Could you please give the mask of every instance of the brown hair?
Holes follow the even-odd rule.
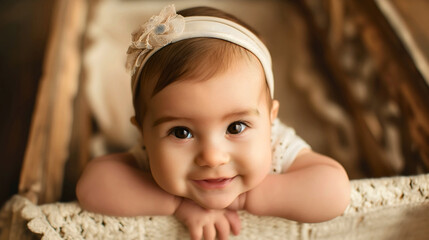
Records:
[[[220,39],[210,38],[191,38],[167,45],[151,56],[142,69],[133,100],[136,121],[141,126],[146,109],[146,104],[151,97],[172,83],[181,79],[188,78],[197,78],[203,80],[208,79],[216,74],[226,70],[231,63],[238,57],[246,56],[252,58],[253,54],[242,47],[237,45]],[[237,23],[247,28],[259,37],[259,34],[249,26],[234,16],[217,9],[208,7],[194,7],[177,12],[183,16],[210,16],[224,18]]]

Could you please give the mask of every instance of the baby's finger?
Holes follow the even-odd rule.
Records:
[[[203,232],[204,240],[214,240],[216,236],[216,230],[214,226],[214,225],[209,224],[209,225],[204,226],[203,228]]]
[[[188,226],[189,233],[191,238],[191,240],[201,240],[203,232],[203,229],[200,227],[190,227]]]
[[[230,225],[226,218],[221,219],[223,220],[219,220],[215,223],[215,227],[217,231],[217,236],[218,240],[227,240],[229,236],[230,232]]]
[[[234,235],[238,235],[240,233],[241,229],[241,221],[237,212],[238,211],[234,211],[226,210],[224,214],[228,221],[232,232]]]

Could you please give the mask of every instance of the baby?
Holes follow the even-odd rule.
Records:
[[[76,191],[79,202],[84,209],[105,214],[119,216],[156,215],[174,215],[188,227],[192,239],[227,239],[230,233],[238,234],[241,228],[237,210],[245,210],[255,215],[276,216],[302,222],[313,222],[326,221],[342,214],[349,202],[350,189],[347,174],[339,163],[325,156],[316,153],[288,127],[282,124],[277,118],[279,102],[273,99],[274,88],[270,54],[255,32],[248,26],[233,16],[213,8],[201,7],[182,10],[177,15],[173,5],[164,8],[159,15],[152,18],[133,33],[132,42],[128,50],[127,66],[131,72],[133,99],[135,115],[130,121],[141,131],[142,143],[128,152],[103,156],[90,162],[79,180]]]

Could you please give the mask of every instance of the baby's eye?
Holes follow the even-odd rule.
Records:
[[[169,131],[169,135],[172,135],[177,138],[182,139],[187,139],[192,137],[192,135],[189,129],[185,127],[174,127]]]
[[[247,126],[245,123],[238,121],[230,124],[227,129],[227,133],[230,134],[239,134],[245,130]]]

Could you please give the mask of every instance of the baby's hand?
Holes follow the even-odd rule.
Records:
[[[241,227],[241,223],[238,215],[236,211],[224,209],[220,210],[208,210],[198,205],[193,201],[184,198],[175,213],[176,218],[187,226],[192,240],[200,240],[203,236],[205,240],[210,240],[215,239],[216,235],[219,240],[228,239],[231,230],[234,235],[239,235]]]

